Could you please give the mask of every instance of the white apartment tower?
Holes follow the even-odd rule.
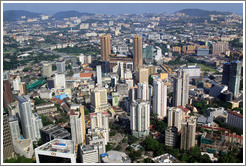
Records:
[[[31,138],[29,139],[35,140],[34,129],[34,127],[32,123],[32,112],[31,108],[30,97],[28,96],[17,96],[18,103],[20,116],[21,122],[21,126],[24,138],[26,139]]]
[[[189,75],[184,71],[179,71],[178,73],[178,77],[176,77],[174,78],[173,93],[173,106],[178,107],[176,106],[180,106],[185,107],[187,103],[188,105],[189,93]]]
[[[176,107],[171,107],[170,109],[169,107],[168,114],[168,127],[176,127],[178,129],[178,133],[181,128],[181,123],[184,117],[184,112],[180,109]]]
[[[71,130],[72,140],[74,141],[75,145],[82,144],[86,143],[85,142],[85,137],[86,133],[85,124],[84,107],[82,106],[80,106],[80,110],[79,111],[75,110],[71,110],[70,113],[70,120]]]
[[[97,65],[96,67],[97,77],[97,82],[98,86],[102,86],[102,72],[101,65]]]
[[[139,138],[140,137],[145,137],[149,135],[150,117],[150,104],[148,101],[138,100],[137,102],[133,102],[130,107],[130,117],[131,115],[130,124],[131,130],[133,135]]]
[[[158,114],[158,118],[160,118],[162,119],[167,116],[167,87],[162,80],[158,79],[160,80],[156,80],[154,81],[153,90],[153,109],[154,113]]]
[[[145,101],[149,101],[150,100],[150,96],[148,83],[144,82],[142,83],[138,83],[138,87],[137,92],[138,99],[141,99]]]
[[[106,130],[106,145],[109,140],[109,125],[108,116],[109,116],[107,112],[98,112],[96,113],[91,113],[90,115],[91,125],[91,129],[100,128],[102,128]]]

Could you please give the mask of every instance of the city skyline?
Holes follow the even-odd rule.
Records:
[[[85,3],[81,2],[81,3],[76,2],[74,3],[3,3],[3,11],[12,10],[25,10],[38,13],[45,14],[54,14],[57,12],[75,10],[73,11],[84,12],[99,14],[113,14],[113,15],[129,13],[135,14],[150,13],[174,13],[177,11],[185,9],[199,9],[212,11],[229,12],[243,15],[243,3],[202,3],[204,2],[198,3],[144,3],[89,3]]]

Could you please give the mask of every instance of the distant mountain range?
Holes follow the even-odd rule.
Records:
[[[75,11],[62,11],[64,12],[59,12],[55,13],[52,17],[56,19],[57,20],[62,20],[63,18],[76,17],[88,16],[92,16],[95,15],[95,14],[83,12],[82,13]]]
[[[174,13],[184,13],[185,15],[192,16],[202,17],[206,17],[210,15],[227,15],[231,14],[230,12],[226,12],[212,11],[197,9],[184,9],[182,10],[177,11]]]
[[[41,15],[41,13],[29,12],[30,11],[20,10],[9,10],[3,12],[3,20],[6,21],[16,21],[20,20],[22,16],[25,16],[27,18],[31,18],[40,17]],[[206,17],[212,14],[215,15],[227,15],[231,14],[230,12],[226,12],[212,11],[197,9],[184,9],[176,12],[174,13],[183,13],[189,16]],[[73,11],[61,11],[63,12],[58,12],[53,15],[52,18],[54,18],[57,20],[61,20],[65,18],[74,17],[88,16],[92,16],[96,14],[83,12]]]
[[[23,10],[8,10],[3,12],[3,20],[6,21],[16,21],[20,20],[22,16],[25,16],[27,18],[36,18],[41,16],[43,14],[39,13],[31,12]],[[64,11],[62,12],[58,12],[53,15],[52,18],[55,18],[57,20],[61,20],[65,18],[74,17],[88,16],[92,16],[96,14],[82,12],[82,13],[75,11]]]
[[[3,14],[3,20],[6,21],[16,21],[20,19],[21,19],[22,16],[25,16],[27,18],[33,18],[38,17],[42,14],[39,13],[31,12],[23,10],[7,10],[9,11],[4,11]]]

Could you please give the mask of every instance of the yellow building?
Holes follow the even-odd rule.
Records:
[[[145,82],[148,83],[149,76],[149,72],[148,68],[139,68],[139,71],[137,73],[138,82],[141,83]]]
[[[181,51],[181,47],[177,46],[173,47],[173,52],[179,52],[180,55]]]
[[[188,45],[187,48],[187,52],[186,53],[190,54],[195,53],[196,47],[197,46],[192,45]]]
[[[97,89],[98,88],[94,89],[91,93],[91,109],[95,112],[103,112],[107,110],[108,109],[107,98],[107,90],[105,88]]]
[[[160,73],[160,77],[162,81],[163,80],[168,79],[168,73]]]

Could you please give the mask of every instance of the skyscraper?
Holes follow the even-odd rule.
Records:
[[[153,112],[157,114],[158,114],[158,118],[165,118],[163,117],[167,116],[167,86],[163,84],[165,83],[159,79],[160,80],[156,80],[154,81],[153,90]]]
[[[51,77],[52,73],[52,64],[50,63],[44,63],[43,66],[43,76],[46,77]]]
[[[178,133],[181,128],[181,123],[184,117],[184,112],[180,109],[176,107],[171,107],[170,109],[169,107],[168,114],[168,127],[176,127],[178,131]]]
[[[96,67],[97,77],[97,84],[100,86],[102,86],[102,72],[101,65],[97,65]]]
[[[13,81],[13,87],[15,91],[19,91],[20,90],[20,86],[21,80],[20,76],[17,76]]]
[[[24,95],[28,95],[27,94],[26,82],[21,82],[20,85],[20,93]]]
[[[175,106],[175,107],[180,105],[184,107],[188,104],[189,94],[189,76],[186,72],[182,71],[179,71],[178,73],[178,77],[176,77],[174,78],[173,93],[173,106]]]
[[[137,102],[133,102],[130,107],[130,117],[131,115],[130,124],[131,130],[133,135],[139,138],[140,137],[145,137],[149,135],[150,119],[150,105],[149,101],[147,101],[137,100]]]
[[[110,35],[108,34],[109,35],[104,35],[100,37],[101,47],[101,59],[104,60],[109,60],[109,56],[111,53],[111,48],[110,39]]]
[[[242,63],[239,61],[233,61],[230,63],[225,63],[223,66],[223,71],[222,84],[227,85],[228,85],[229,91],[231,91],[236,99],[239,95],[240,82],[241,76],[241,69]]]
[[[196,125],[196,118],[195,116],[191,116],[191,117],[184,118],[182,122],[181,135],[181,140],[180,149],[183,150],[190,150],[191,148],[191,147],[195,146],[195,141]]]
[[[57,63],[56,61],[57,73],[62,74],[64,74],[66,70],[65,67],[65,61],[58,61]]]
[[[91,129],[100,128],[105,129],[106,131],[106,140],[108,143],[109,139],[109,127],[108,116],[109,116],[107,112],[99,112],[95,113],[90,113],[91,127]]]
[[[70,118],[71,130],[72,140],[74,141],[76,149],[77,152],[78,144],[84,144],[85,142],[85,137],[86,131],[85,124],[84,107],[85,106],[80,106],[80,110],[79,111],[75,110],[71,110],[70,113]]]
[[[146,82],[148,85],[149,77],[149,72],[148,68],[139,68],[139,70],[137,72],[137,81],[140,83]]]
[[[12,140],[16,140],[20,139],[20,129],[18,120],[16,116],[10,116],[8,120],[9,120],[9,124],[12,137]]]
[[[94,112],[102,112],[107,110],[108,109],[107,96],[107,90],[105,88],[101,88],[97,89],[98,88],[94,89],[91,93],[91,107]]]
[[[32,113],[32,123],[34,134],[35,139],[38,140],[41,138],[40,131],[41,128],[43,128],[43,125],[41,117],[36,113]]]
[[[8,104],[12,103],[14,100],[13,93],[12,93],[10,84],[8,80],[4,80],[3,83],[3,107],[6,108],[8,107]]]
[[[31,108],[30,97],[28,96],[19,96],[17,97],[19,108],[21,123],[22,132],[25,139],[29,138],[33,140],[35,140],[34,129],[34,127],[32,123],[32,112]]]
[[[222,53],[224,53],[227,49],[228,51],[229,45],[229,43],[227,42],[219,42],[214,44],[213,45],[213,54],[216,55]]]
[[[149,87],[147,83],[145,82],[141,82],[143,83],[138,83],[137,94],[138,99],[144,100],[145,101],[149,101],[150,100]]]
[[[139,68],[138,67],[142,66],[143,62],[142,55],[142,36],[140,35],[138,36],[134,36],[133,43],[133,55],[134,69],[135,71]]]
[[[7,113],[3,113],[3,160],[8,159],[6,158],[12,157],[12,153],[14,152],[12,140],[10,128],[8,120],[8,115]]]
[[[65,74],[60,73],[59,75],[58,72],[55,76],[55,88],[58,89],[65,89],[66,87],[66,85]]]

